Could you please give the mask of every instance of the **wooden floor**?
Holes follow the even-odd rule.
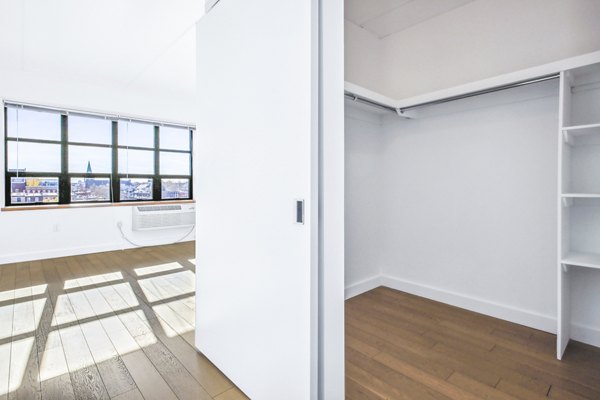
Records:
[[[385,288],[379,288],[346,301],[346,387],[347,399],[414,399],[418,400],[437,399],[473,400],[478,399],[600,399],[600,349],[574,342],[569,345],[563,361],[555,360],[555,335],[550,334]]]
[[[193,347],[195,270],[193,243],[95,254],[0,266],[0,399],[119,399],[201,399],[232,400],[247,399],[227,378]],[[572,342],[562,362],[555,360],[555,336],[386,288],[379,288],[346,301],[346,399],[418,399],[600,399],[600,349]]]
[[[116,399],[120,400],[151,399],[200,399],[233,400],[246,398],[222,373],[194,349],[194,300],[195,286],[194,247],[192,243],[104,253],[0,266],[0,400],[15,399]]]

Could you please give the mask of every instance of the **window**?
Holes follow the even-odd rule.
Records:
[[[70,113],[35,107],[7,104],[4,109],[5,117],[5,158],[6,206],[56,203],[127,202],[158,200],[192,199],[192,129],[97,115]]]

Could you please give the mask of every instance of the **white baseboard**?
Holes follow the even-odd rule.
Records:
[[[541,330],[552,333],[556,333],[556,318],[521,309],[493,302],[483,299],[469,296],[422,284],[384,275],[382,278],[382,284],[387,287],[423,297],[465,309]]]
[[[348,299],[356,296],[381,286],[381,275],[379,275],[354,283],[345,287],[345,298]]]
[[[579,324],[574,323],[571,327],[571,339],[588,344],[593,346],[600,347],[600,329]]]
[[[386,275],[379,275],[347,286],[345,291],[346,299],[356,296],[378,287],[383,286],[458,307],[497,318],[551,333],[556,333],[556,317],[544,315],[527,310],[517,308],[466,295],[448,291],[443,289]],[[571,330],[571,336],[573,340],[600,347],[600,329],[580,324],[573,324]]]
[[[109,243],[105,244],[73,248],[64,248],[34,252],[20,253],[4,255],[0,256],[0,265],[4,264],[20,262],[24,262],[54,258],[96,253],[122,249],[123,247],[121,243]]]
[[[130,244],[123,241],[124,242],[108,243],[97,245],[69,248],[63,248],[48,250],[33,252],[9,254],[5,255],[0,255],[0,267],[4,264],[22,262],[72,256],[87,254],[128,249],[135,247]],[[194,240],[194,238],[182,241],[183,242]],[[163,245],[160,243],[152,244],[158,246]],[[170,244],[168,241],[163,244]]]

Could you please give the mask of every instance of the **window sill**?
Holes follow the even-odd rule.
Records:
[[[195,203],[195,200],[167,200],[165,201],[145,201],[133,202],[111,203],[96,203],[74,204],[41,205],[21,206],[16,206],[4,207],[0,209],[1,212],[24,211],[51,210],[64,209],[98,208],[101,207],[115,207],[149,205],[179,204],[186,203]]]

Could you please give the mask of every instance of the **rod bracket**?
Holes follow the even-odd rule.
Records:
[[[400,108],[395,108],[396,114],[400,117],[406,119],[412,119],[416,117],[413,114],[409,113],[407,113],[404,109]]]
[[[570,268],[568,264],[562,264],[562,269],[564,273],[568,273]]]

